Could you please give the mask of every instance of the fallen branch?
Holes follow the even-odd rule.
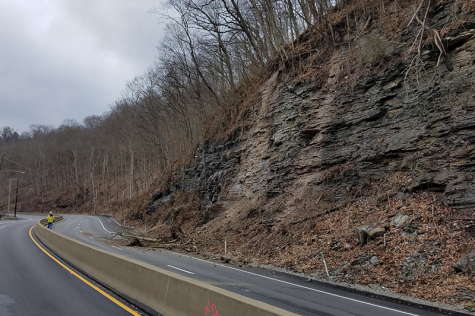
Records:
[[[421,8],[424,2],[424,0],[422,0],[418,8],[417,9],[409,22],[406,27],[409,27],[410,25],[413,21],[417,15]]]

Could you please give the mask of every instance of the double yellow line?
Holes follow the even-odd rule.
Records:
[[[32,234],[32,230],[36,225],[32,227],[31,227],[29,231],[29,233],[30,237],[37,246],[47,255],[57,263],[72,274],[85,283],[110,300],[131,314],[137,316],[141,316],[141,315],[125,305],[96,286],[88,281],[78,274],[69,268],[54,257],[43,248],[38,243],[33,237]]]

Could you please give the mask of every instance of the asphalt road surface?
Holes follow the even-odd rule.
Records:
[[[350,292],[334,287],[306,281],[299,277],[270,270],[255,268],[242,268],[229,265],[225,265],[163,250],[155,250],[118,246],[106,241],[113,237],[112,232],[122,230],[112,219],[105,217],[66,215],[64,221],[55,225],[53,229],[65,235],[106,250],[116,253],[210,284],[278,307],[300,315],[339,316],[432,316],[444,314],[395,303],[390,300],[384,300],[375,298],[359,293]]]
[[[81,280],[70,267],[64,267],[43,251],[40,247],[45,248],[34,236],[30,236],[30,230],[41,217],[20,215],[17,221],[0,221],[0,316],[28,315],[43,316],[71,316],[138,315],[142,314],[133,311],[129,305],[119,306],[124,303],[112,293],[105,292],[99,288],[97,290],[93,288],[94,284],[89,280],[85,279]],[[102,295],[98,290],[103,291]],[[128,312],[125,308],[130,308]]]

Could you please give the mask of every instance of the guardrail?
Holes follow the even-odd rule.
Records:
[[[41,219],[35,229],[35,234],[44,244],[59,256],[87,274],[121,294],[139,302],[165,316],[192,316],[196,315],[215,316],[239,316],[248,315],[271,316],[297,316],[295,314],[261,302],[218,288],[202,282],[173,273],[142,262],[106,251],[75,240],[44,227]]]

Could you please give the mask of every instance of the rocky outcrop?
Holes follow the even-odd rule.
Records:
[[[398,188],[401,193],[428,191],[444,192],[444,203],[454,208],[475,207],[475,180],[473,176],[475,161],[475,60],[475,37],[474,30],[445,38],[454,71],[450,72],[443,66],[436,67],[436,49],[428,50],[424,71],[411,68],[411,58],[401,58],[402,47],[394,47],[392,60],[374,68],[366,75],[357,77],[353,83],[341,77],[341,70],[350,52],[346,46],[338,46],[324,61],[327,81],[324,85],[301,81],[287,76],[281,71],[276,71],[261,89],[259,105],[249,111],[248,115],[253,124],[238,130],[226,143],[211,150],[206,145],[197,150],[197,165],[187,173],[187,183],[199,184],[201,191],[211,203],[221,201],[235,201],[259,197],[272,198],[305,187],[314,187],[315,198],[332,188],[337,190],[327,201],[341,203],[348,198],[348,188],[360,186],[371,179],[382,178],[402,172],[410,176],[410,180]],[[432,23],[436,26],[447,19],[442,10]]]
[[[196,160],[196,164],[186,170],[185,183],[185,188],[198,188],[199,193],[208,205],[217,201],[224,186],[229,185],[229,180],[234,177],[236,168],[240,165],[240,153],[237,149],[238,142],[237,138],[241,131],[239,127],[228,137],[224,143],[220,144],[213,143],[209,141],[196,149],[194,156]]]
[[[397,291],[408,291],[432,299],[445,292],[448,269],[453,273],[454,259],[462,243],[473,244],[473,230],[461,229],[455,223],[457,217],[472,218],[475,205],[475,54],[475,14],[464,17],[463,27],[440,31],[450,65],[438,63],[439,49],[428,40],[422,41],[419,57],[413,45],[422,27],[417,22],[405,27],[399,37],[385,37],[385,31],[373,25],[362,35],[343,45],[320,46],[316,43],[308,43],[315,58],[301,61],[301,71],[292,72],[291,61],[275,67],[256,93],[249,92],[245,108],[231,136],[206,142],[195,151],[196,162],[188,168],[180,183],[190,191],[199,193],[203,205],[193,227],[184,229],[202,248],[219,254],[224,235],[231,250],[243,264],[256,261],[304,272],[314,272],[323,276],[320,253],[324,252],[332,276],[340,275],[347,282],[380,283]],[[427,24],[438,31],[451,24],[452,12],[450,1],[439,1],[428,15]],[[416,8],[406,8],[412,17]],[[387,10],[399,3],[392,1]],[[456,287],[454,280],[450,292]]]
[[[437,66],[440,50],[428,40],[421,41],[420,56],[415,56],[417,49],[411,49],[422,27],[416,23],[405,27],[399,36],[390,37],[377,25],[371,25],[366,32],[344,45],[323,45],[308,43],[312,57],[292,65],[290,61],[273,68],[267,79],[247,96],[246,105],[233,132],[219,140],[209,140],[195,150],[195,162],[180,179],[180,187],[199,195],[202,206],[183,227],[183,233],[201,249],[216,253],[222,252],[222,240],[227,237],[228,253],[234,254],[240,264],[259,262],[325,277],[321,254],[324,252],[330,275],[345,282],[378,283],[395,291],[418,295],[432,301],[443,296],[446,302],[463,280],[453,272],[454,258],[460,258],[462,244],[472,245],[475,234],[471,228],[461,228],[455,223],[474,216],[470,208],[475,207],[475,44],[475,14],[464,17],[463,27],[441,30],[451,23],[453,8],[449,1],[438,1],[428,16],[427,25],[439,31],[447,51],[446,62]],[[156,210],[168,195],[165,191],[149,205]],[[402,5],[413,16],[413,4],[389,1],[387,6]],[[456,279],[449,286],[445,283],[449,270]],[[292,73],[292,67],[301,68]]]

